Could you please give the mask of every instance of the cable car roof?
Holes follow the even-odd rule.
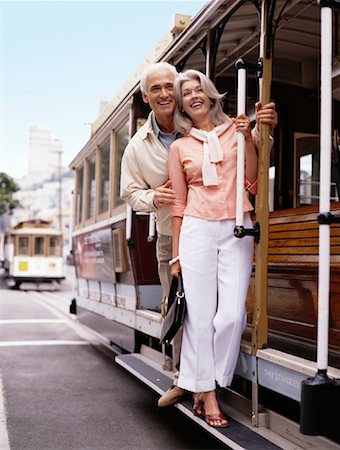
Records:
[[[43,235],[56,236],[60,236],[62,235],[60,231],[55,229],[39,228],[31,228],[15,229],[13,228],[9,230],[8,229],[7,234],[14,235]]]
[[[242,56],[249,62],[256,63],[259,55],[260,29],[260,16],[259,11],[260,5],[257,1],[231,0],[212,0],[205,5],[180,34],[174,35],[172,42],[164,38],[164,47],[160,51],[160,42],[154,50],[154,59],[147,58],[146,64],[158,61],[167,61],[177,66],[184,58],[188,58],[185,68],[194,68],[205,72],[205,62],[202,56],[202,50],[198,49],[199,44],[205,39],[212,29],[221,34],[220,41],[217,45],[215,72],[216,77],[225,76],[235,77],[235,61]],[[277,0],[274,16],[273,25],[275,32],[273,70],[273,81],[288,83],[309,88],[319,95],[320,36],[320,6],[313,0]],[[93,124],[91,140],[107,121],[119,116],[124,112],[128,111],[131,97],[139,88],[139,77],[141,70],[141,65]],[[333,30],[335,55],[333,66],[333,97],[340,102],[340,69],[339,46],[340,24],[339,20],[333,20]],[[75,166],[79,159],[79,153],[71,163],[71,167]],[[87,149],[87,143],[81,153]]]
[[[6,232],[7,234],[16,235],[26,235],[30,234],[43,235],[48,235],[57,236],[62,234],[60,230],[55,229],[51,227],[52,222],[40,219],[34,219],[32,220],[22,221],[17,224]]]

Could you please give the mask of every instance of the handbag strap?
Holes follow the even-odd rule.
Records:
[[[178,277],[178,281],[177,292],[182,293],[184,293],[183,285],[183,281],[182,274],[183,273],[179,272]]]

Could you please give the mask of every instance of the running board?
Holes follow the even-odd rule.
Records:
[[[177,404],[174,406],[189,418],[194,421],[217,439],[225,444],[231,449],[246,450],[273,450],[286,449],[290,447],[276,445],[256,432],[257,428],[249,428],[231,417],[228,410],[228,419],[231,426],[227,428],[216,429],[206,424],[206,422],[196,416],[192,412],[192,400],[188,399]],[[172,379],[147,363],[147,358],[140,354],[126,354],[116,356],[115,362],[139,379],[153,390],[161,395],[172,385]],[[299,448],[293,445],[291,448]]]

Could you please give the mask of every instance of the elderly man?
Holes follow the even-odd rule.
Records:
[[[181,134],[174,129],[173,117],[176,104],[173,86],[178,73],[175,67],[165,62],[161,62],[150,65],[143,73],[141,79],[141,91],[144,102],[149,104],[152,110],[146,122],[136,133],[132,138],[126,148],[122,159],[121,196],[134,210],[144,212],[156,212],[157,243],[156,247],[158,266],[158,271],[164,297],[168,296],[170,285],[170,268],[168,263],[172,256],[171,222],[167,207],[174,201],[174,193],[169,184],[168,167],[168,151],[170,146]],[[256,107],[256,122],[268,123],[273,129],[278,121],[274,103],[269,103],[263,107],[258,103]],[[177,374],[175,374],[173,386],[158,400],[158,407],[172,406],[188,393],[177,386]],[[179,369],[179,363],[181,339],[181,332],[173,339],[173,360],[175,367]],[[257,140],[257,130],[253,134],[253,140]]]
[[[134,210],[146,212],[156,212],[157,241],[156,246],[159,276],[163,292],[163,297],[167,297],[170,289],[170,268],[168,263],[172,255],[171,222],[167,208],[174,199],[174,193],[169,186],[168,177],[168,151],[171,144],[180,134],[174,130],[173,117],[176,104],[173,87],[177,72],[175,67],[165,62],[150,65],[143,73],[141,79],[141,91],[144,102],[149,104],[152,110],[146,122],[133,137],[126,148],[122,158],[121,196]],[[175,375],[173,387],[160,398],[158,405],[162,407],[174,404],[187,393],[177,386],[177,379]],[[173,360],[176,367],[178,367],[181,335],[177,335],[173,343]]]

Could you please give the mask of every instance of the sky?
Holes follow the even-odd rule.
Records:
[[[17,179],[28,173],[29,128],[33,125],[51,130],[53,137],[60,139],[64,148],[63,165],[67,166],[89,139],[91,124],[98,117],[100,101],[111,100],[143,60],[170,27],[171,19],[175,13],[194,15],[208,2],[195,0],[119,1],[24,1],[0,0],[1,31],[0,50],[0,170]]]

